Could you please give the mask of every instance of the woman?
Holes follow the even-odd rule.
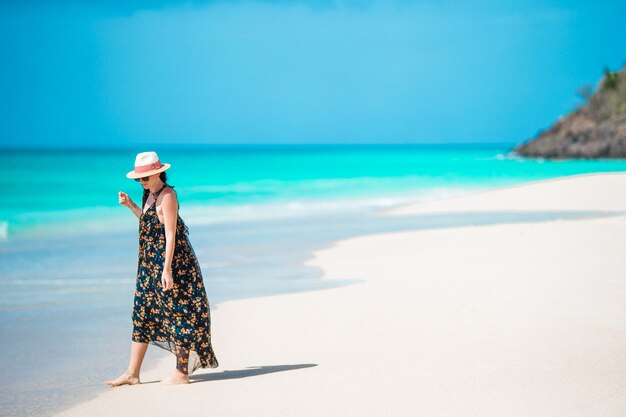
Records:
[[[189,383],[188,375],[200,368],[215,368],[219,365],[212,348],[210,329],[210,309],[198,261],[188,238],[188,229],[178,214],[178,204],[176,192],[167,183],[166,170],[170,168],[170,164],[162,164],[156,152],[143,152],[136,156],[134,171],[127,172],[126,176],[140,182],[144,190],[141,208],[133,202],[126,193],[119,192],[119,203],[132,211],[139,218],[139,246],[138,269],[132,317],[133,323],[131,358],[127,370],[116,379],[104,381],[111,386],[140,383],[140,368],[149,343],[174,353],[176,357],[176,368],[172,374],[161,382],[165,384]]]

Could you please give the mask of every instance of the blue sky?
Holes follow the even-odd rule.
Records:
[[[614,71],[626,63],[626,2],[620,1],[385,1],[231,1],[180,2],[176,1],[102,2],[59,1],[50,7],[45,1],[0,2],[0,91],[1,143],[17,146],[120,146],[139,143],[380,143],[523,142],[581,103],[574,91],[586,84],[596,85],[606,65]]]

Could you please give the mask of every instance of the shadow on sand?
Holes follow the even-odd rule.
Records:
[[[278,372],[287,371],[318,366],[317,364],[296,364],[292,365],[284,365],[262,366],[247,367],[245,370],[224,371],[219,373],[206,373],[189,376],[190,383],[195,383],[205,381],[212,381],[232,379],[236,379],[261,375]]]

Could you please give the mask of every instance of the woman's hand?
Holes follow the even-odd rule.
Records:
[[[174,282],[172,276],[172,271],[170,270],[164,269],[162,273],[161,280],[161,284],[163,288],[164,291],[170,290],[173,286]]]
[[[125,193],[120,191],[118,194],[119,196],[119,204],[123,206],[128,208],[132,208],[134,204],[134,203],[130,197]]]

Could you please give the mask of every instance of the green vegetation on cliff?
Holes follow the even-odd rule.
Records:
[[[574,158],[626,158],[626,64],[621,70],[614,72],[607,68],[594,93],[591,87],[586,86],[578,90],[578,94],[587,100],[584,104],[553,124],[548,130],[542,132],[535,138],[515,148],[513,151],[523,156],[557,159]]]

